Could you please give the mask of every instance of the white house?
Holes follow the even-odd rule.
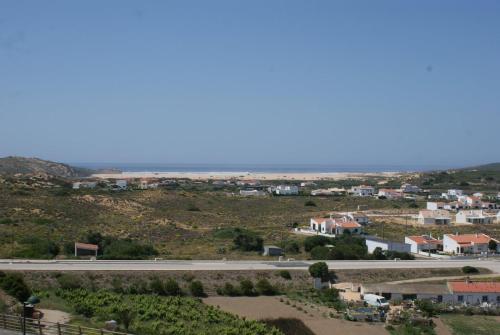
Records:
[[[378,193],[378,197],[385,197],[388,199],[399,199],[404,197],[403,191],[402,193],[401,191],[394,189],[379,189]]]
[[[411,246],[405,243],[397,242],[386,240],[376,237],[370,236],[365,237],[365,243],[367,247],[368,253],[372,253],[378,247],[384,250],[403,252],[411,252]]]
[[[479,198],[481,198],[485,195],[481,192],[476,192],[472,194],[474,195],[472,196]]]
[[[466,207],[473,208],[481,208],[482,206],[482,202],[481,198],[474,196],[465,196],[462,202],[465,203]]]
[[[360,224],[363,225],[367,225],[369,222],[369,217],[362,213],[352,212],[348,212],[346,213],[341,213],[342,216],[348,221],[355,221]]]
[[[335,235],[342,234],[347,231],[353,234],[358,234],[362,232],[362,226],[354,221],[350,221],[343,219],[321,218],[310,218],[310,230],[320,232],[324,234],[330,234]]]
[[[299,193],[299,187],[294,185],[277,185],[279,186],[269,188],[269,192],[278,195],[298,195]]]
[[[445,210],[422,210],[419,212],[418,219],[418,223],[423,224],[450,224],[451,222],[451,218],[449,212]]]
[[[475,282],[468,280],[465,281],[456,281],[448,282],[448,287],[453,297],[453,302],[461,304],[467,303],[465,304],[478,305],[484,303],[491,303],[500,305],[500,282]]]
[[[404,193],[418,193],[422,190],[417,186],[405,183],[401,185],[401,191]]]
[[[366,197],[374,195],[375,191],[374,187],[370,186],[362,185],[358,186],[353,186],[349,192],[350,193],[356,196]]]
[[[97,182],[93,181],[85,181],[83,182],[74,182],[72,186],[73,189],[77,189],[86,188],[92,189],[96,187],[97,186]]]
[[[460,235],[456,234],[445,234],[443,238],[443,251],[450,254],[475,254],[486,253],[488,250],[488,245],[492,238],[485,234],[464,234]],[[497,246],[496,252],[500,252],[500,242]],[[497,243],[499,241],[495,240]]]
[[[242,196],[266,196],[266,192],[259,190],[240,190],[239,193]]]
[[[444,209],[445,203],[443,202],[430,202],[428,201],[426,206],[427,210],[435,210]]]
[[[115,184],[116,186],[117,187],[121,189],[126,189],[127,187],[127,180],[116,180]]]
[[[422,235],[420,236],[405,236],[405,243],[410,245],[410,249],[412,253],[429,252],[435,252],[442,249],[443,241],[436,239],[429,235]]]
[[[482,210],[460,210],[456,215],[456,223],[465,224],[488,224],[492,223],[495,219],[495,215],[490,215],[486,213]]]

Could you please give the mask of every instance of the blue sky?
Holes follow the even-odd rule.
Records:
[[[174,163],[335,164],[468,165],[500,160],[500,1],[255,1],[38,1],[2,0],[0,4],[0,156],[13,155],[33,156],[67,162],[143,162]]]

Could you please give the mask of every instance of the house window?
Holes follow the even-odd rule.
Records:
[[[463,302],[464,300],[464,296],[463,295],[459,295],[458,298],[458,302]]]
[[[438,295],[437,298],[438,303],[441,303],[443,300],[443,296],[442,295]]]
[[[496,300],[498,301],[496,302],[500,304],[500,295],[496,297],[498,298]]]
[[[488,296],[486,295],[487,296],[482,296],[482,302],[488,302]]]

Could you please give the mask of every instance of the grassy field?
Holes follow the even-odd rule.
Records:
[[[500,317],[496,316],[485,316],[479,315],[469,316],[450,314],[442,315],[441,318],[444,322],[450,329],[454,335],[500,335]]]

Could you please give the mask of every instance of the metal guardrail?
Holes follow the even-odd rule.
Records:
[[[99,329],[73,325],[56,323],[34,319],[27,318],[25,319],[21,316],[10,315],[6,314],[0,314],[0,329],[4,329],[19,332],[20,334],[41,335],[132,335],[103,329]]]

